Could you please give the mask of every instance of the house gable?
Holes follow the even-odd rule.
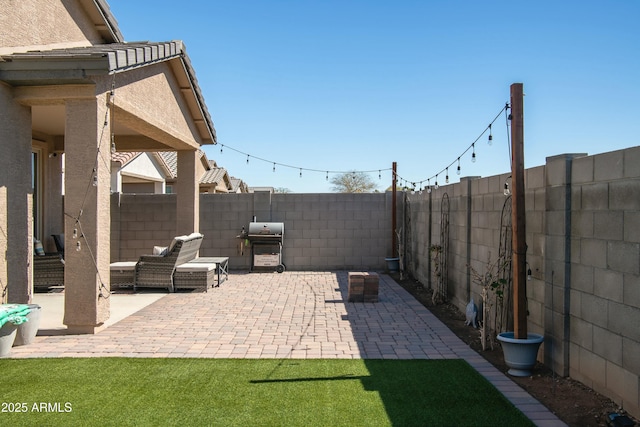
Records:
[[[107,3],[103,0],[73,0],[53,1],[31,0],[2,0],[3,13],[0,13],[0,54],[69,47],[89,46],[96,44],[119,42],[123,39]]]

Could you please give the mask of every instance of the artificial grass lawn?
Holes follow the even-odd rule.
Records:
[[[90,358],[86,359],[52,359],[0,360],[2,406],[0,414],[0,425],[73,425],[92,426],[97,425],[270,426],[523,426],[534,425],[480,375],[463,360],[377,360],[211,359]]]

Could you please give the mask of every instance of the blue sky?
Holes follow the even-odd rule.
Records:
[[[184,41],[223,148],[218,145],[204,148],[208,157],[251,186],[285,187],[294,192],[330,192],[331,185],[323,171],[372,170],[371,176],[382,191],[391,184],[391,164],[397,161],[398,175],[409,182],[424,183],[454,161],[448,175],[456,183],[457,158],[479,137],[508,101],[511,83],[524,83],[525,167],[543,165],[547,156],[580,152],[594,154],[640,145],[640,25],[640,1],[542,0],[534,2],[479,1],[273,0],[229,1],[107,0],[126,41]],[[462,176],[489,176],[510,171],[506,121],[503,113],[492,125],[493,145],[487,145],[487,132],[475,144],[477,162],[471,163],[471,150],[460,158]]]

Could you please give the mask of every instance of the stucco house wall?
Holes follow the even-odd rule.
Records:
[[[98,31],[86,11],[81,5],[82,0],[51,1],[31,0],[4,0],[0,12],[0,39],[0,54],[33,50],[67,47],[87,46],[104,42],[104,38]]]

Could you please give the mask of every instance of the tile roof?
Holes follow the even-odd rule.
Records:
[[[121,167],[127,164],[139,155],[142,154],[139,152],[116,152],[111,155],[111,161],[120,163]]]
[[[205,184],[221,184],[226,187],[225,179],[224,179],[227,174],[226,169],[222,168],[212,168],[204,173],[200,179],[200,183]]]
[[[172,59],[180,59],[183,67],[179,67],[186,75],[197,104],[197,114],[202,115],[211,143],[216,144],[216,132],[210,115],[207,108],[184,44],[180,39],[167,42],[142,42],[102,44],[89,46],[14,53],[0,56],[0,79],[14,85],[63,84],[82,83],[90,81],[92,75],[114,74]]]

